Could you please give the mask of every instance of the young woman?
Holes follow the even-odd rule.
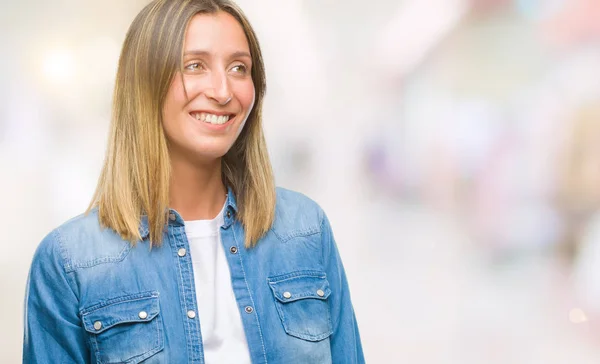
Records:
[[[228,0],[156,0],[144,8],[131,25],[122,48],[114,93],[113,116],[106,159],[90,210],[55,229],[41,243],[32,261],[27,288],[24,347],[24,363],[363,363],[364,359],[346,278],[327,218],[317,204],[301,194],[275,187],[261,125],[261,110],[265,89],[265,73],[257,37],[240,9]]]

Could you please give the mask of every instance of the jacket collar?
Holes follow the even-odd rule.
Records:
[[[235,195],[232,189],[228,186],[227,188],[228,192],[227,191],[226,205],[224,209],[224,219],[225,223],[224,226],[226,227],[230,226],[233,222],[234,218],[233,217],[238,211]],[[138,231],[142,239],[143,240],[147,238],[149,234],[148,216],[144,214],[140,217],[140,221]],[[173,209],[169,209],[169,214],[168,225],[183,225],[184,221],[177,211]]]

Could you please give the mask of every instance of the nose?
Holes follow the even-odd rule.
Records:
[[[226,105],[232,99],[232,95],[228,79],[224,72],[214,72],[211,76],[211,83],[210,87],[206,89],[205,93],[207,97],[220,105]]]

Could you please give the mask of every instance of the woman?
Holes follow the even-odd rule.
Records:
[[[265,89],[265,74],[258,41],[247,19],[236,5],[226,0],[156,0],[145,7],[135,19],[125,39],[117,75],[108,150],[98,187],[89,211],[54,230],[41,243],[33,259],[27,287],[24,363],[364,363],[364,359],[344,271],[326,216],[316,203],[300,194],[275,187],[261,126],[261,110]]]

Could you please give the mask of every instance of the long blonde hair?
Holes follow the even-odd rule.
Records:
[[[262,128],[262,104],[266,89],[265,71],[260,48],[255,32],[239,7],[229,0],[155,0],[146,6],[137,16],[128,30],[120,57],[114,90],[111,125],[106,156],[97,187],[87,212],[97,207],[100,223],[114,230],[124,239],[134,243],[140,240],[139,226],[142,216],[147,214],[150,245],[160,245],[165,227],[168,221],[170,166],[169,150],[162,126],[162,108],[172,79],[181,71],[185,33],[193,16],[199,13],[227,12],[238,20],[245,32],[250,48],[253,64],[251,74],[257,98],[245,126],[235,143],[222,159],[222,181],[232,189],[236,197],[238,208],[238,217],[245,229],[245,246],[252,247],[271,228],[275,213],[275,189],[273,175]]]

